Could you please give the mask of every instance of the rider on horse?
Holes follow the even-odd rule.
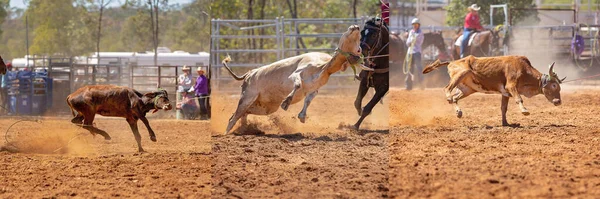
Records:
[[[389,6],[389,0],[382,0],[381,8],[382,14],[382,18],[386,24],[389,24],[389,13],[390,15]]]
[[[405,44],[409,47],[409,51],[407,53],[411,59],[406,61],[410,64],[409,66],[409,73],[406,77],[405,82],[405,86],[407,90],[411,90],[413,81],[412,74],[414,74],[415,67],[417,70],[416,75],[419,76],[416,81],[420,81],[422,79],[420,78],[421,74],[420,71],[422,70],[421,59],[421,47],[424,40],[424,34],[420,28],[421,24],[418,18],[414,18],[412,22],[413,29],[409,32],[409,35]]]
[[[483,30],[483,28],[480,23],[480,18],[478,14],[480,7],[475,4],[473,4],[469,7],[468,8],[469,12],[466,16],[465,19],[464,28],[460,52],[460,56],[462,59],[465,55],[465,50],[468,46],[469,39],[472,33]]]

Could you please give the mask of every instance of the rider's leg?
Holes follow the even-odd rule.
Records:
[[[419,52],[412,55],[413,61],[412,60],[413,67],[415,72],[413,74],[415,75],[415,79],[413,83],[413,87],[415,85],[419,85],[420,88],[424,88],[423,85],[423,76],[422,72],[423,70],[421,53]]]
[[[460,58],[463,58],[465,54],[465,50],[468,46],[469,37],[471,32],[469,29],[465,28],[464,28],[463,32],[463,36],[460,51]]]

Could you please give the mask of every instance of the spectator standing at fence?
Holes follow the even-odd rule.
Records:
[[[462,59],[465,55],[465,50],[468,46],[469,39],[472,33],[483,30],[483,28],[480,23],[480,18],[478,14],[479,9],[481,8],[476,4],[472,4],[468,9],[469,13],[466,15],[464,25],[463,35],[463,39],[461,44],[460,55]]]
[[[184,65],[182,69],[183,73],[178,77],[178,81],[177,98],[176,96],[177,103],[182,103],[183,95],[183,93],[191,92],[192,86],[192,77],[190,73],[191,68],[189,66],[185,65]]]
[[[205,71],[200,67],[198,67],[197,70],[198,78],[197,76],[196,82],[193,88],[195,92],[195,95],[198,99],[199,104],[200,108],[200,120],[204,120],[208,119],[208,112],[207,108],[209,92],[208,94],[208,80],[206,76],[204,75]]]
[[[411,23],[413,27],[410,31],[406,43],[407,46],[409,46],[409,51],[406,53],[410,53],[410,60],[408,60],[409,74],[407,74],[405,81],[405,86],[406,90],[412,90],[413,85],[413,81],[420,82],[422,78],[422,74],[421,73],[422,69],[421,60],[421,52],[422,48],[421,46],[424,40],[424,34],[420,28],[421,24],[418,18],[414,18]]]

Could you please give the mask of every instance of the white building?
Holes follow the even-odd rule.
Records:
[[[193,66],[208,66],[209,62],[209,53],[204,52],[194,53],[190,53],[182,51],[171,52],[167,47],[162,47],[158,49],[157,64],[161,65],[180,66],[184,65]],[[154,52],[100,52],[100,64],[116,64],[120,63],[125,64],[127,63],[139,65],[154,65]],[[95,54],[86,59],[81,59],[77,61],[81,63],[98,64],[97,53],[93,53]]]

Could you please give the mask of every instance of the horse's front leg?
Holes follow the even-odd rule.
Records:
[[[363,120],[369,115],[376,104],[378,102],[383,98],[388,91],[390,86],[386,85],[379,85],[379,87],[376,87],[376,92],[374,96],[365,107],[362,113],[360,118],[354,126],[355,129],[358,130]]]

